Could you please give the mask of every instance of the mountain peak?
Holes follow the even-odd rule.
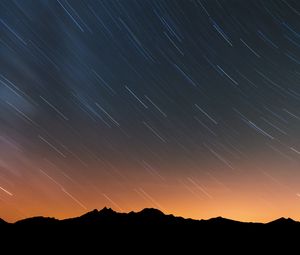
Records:
[[[291,224],[296,222],[296,221],[290,218],[281,217],[281,218],[276,219],[276,220],[269,222],[269,224]]]
[[[103,213],[107,214],[118,213],[111,208],[105,206],[104,208],[96,212],[100,213],[104,214]]]
[[[139,212],[139,213],[143,214],[152,215],[165,215],[163,212],[158,209],[154,208],[144,208],[144,209]]]

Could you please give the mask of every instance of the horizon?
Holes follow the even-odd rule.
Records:
[[[98,213],[105,210],[110,210],[113,212],[122,214],[122,213],[126,214],[133,213],[140,213],[145,210],[155,210],[159,212],[164,214],[166,216],[172,215],[173,216],[182,218],[186,220],[190,220],[189,219],[197,221],[205,220],[205,221],[219,218],[227,220],[231,220],[243,223],[261,223],[266,224],[281,219],[288,220],[290,219],[296,222],[300,222],[300,221],[297,220],[289,217],[282,217],[276,218],[272,220],[263,222],[259,221],[245,221],[237,220],[232,218],[228,218],[220,216],[221,215],[217,216],[208,218],[199,218],[183,217],[182,215],[178,215],[171,213],[167,213],[156,208],[150,207],[146,207],[139,210],[123,211],[117,211],[110,207],[105,206],[101,209],[96,208],[88,211],[82,214],[76,216],[64,218],[59,218],[48,215],[47,216],[41,215],[30,216],[28,217],[19,219],[13,222],[7,221],[4,222],[11,223],[16,223],[16,222],[28,219],[37,218],[41,217],[44,218],[52,218],[60,221],[63,220],[72,219],[83,216],[91,212],[97,211],[97,213]],[[5,220],[1,218],[0,218],[0,219]]]
[[[228,0],[221,1],[199,0],[123,0],[83,1],[69,0],[43,1],[1,0],[0,5],[0,71],[0,218],[10,221],[37,215],[47,215],[58,218],[69,218],[106,205],[118,211],[129,211],[152,207],[187,218],[206,219],[219,216],[240,221],[266,222],[282,217],[300,220],[300,37],[299,0],[250,1]]]

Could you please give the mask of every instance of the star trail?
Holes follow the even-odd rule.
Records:
[[[0,3],[0,217],[9,221],[36,215],[54,216],[60,218],[75,216],[96,208],[107,206],[119,211],[137,210],[146,207],[155,207],[165,212],[192,218],[206,218],[220,216],[249,221],[265,221],[283,216],[300,219],[300,34],[300,3],[295,0],[254,1],[228,0],[205,1],[145,0],[74,1],[70,0],[44,1],[4,1]]]

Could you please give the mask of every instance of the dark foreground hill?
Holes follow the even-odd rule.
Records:
[[[300,243],[300,223],[291,219],[281,218],[266,224],[258,223],[248,223],[240,222],[219,217],[206,220],[195,220],[167,215],[156,209],[144,209],[139,212],[119,213],[105,207],[100,211],[94,210],[79,217],[62,220],[53,218],[39,217],[30,218],[11,223],[0,220],[0,236],[10,240],[31,240],[32,244],[37,243],[44,243],[48,248],[54,245],[73,247],[77,245],[83,245],[87,248],[97,246],[104,248],[108,246],[113,250],[128,247],[132,249],[141,245],[150,249],[157,246],[167,246],[170,250],[178,246],[183,247],[187,250],[192,247],[202,249],[210,249],[212,253],[195,253],[198,254],[214,254],[214,251],[227,250],[236,250],[239,246],[249,251],[259,252],[258,247],[265,247],[269,252],[278,246],[285,250],[285,254],[289,254],[288,249]],[[245,254],[240,250],[241,254]]]

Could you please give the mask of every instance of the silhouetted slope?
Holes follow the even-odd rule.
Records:
[[[14,225],[33,225],[49,225],[56,224],[60,221],[57,219],[48,217],[36,216],[38,217],[34,217],[21,220],[14,223]]]
[[[293,219],[289,218],[282,218],[284,217],[277,219],[266,224],[271,225],[289,225],[287,226],[294,225],[300,225],[300,222],[294,221]]]
[[[2,219],[0,217],[0,226],[5,225],[9,224],[8,223]]]

